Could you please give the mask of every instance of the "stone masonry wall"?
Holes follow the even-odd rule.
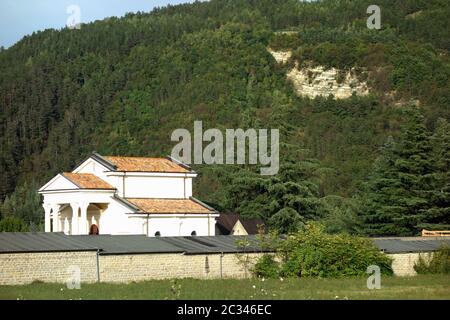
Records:
[[[182,278],[193,278],[208,279],[221,277],[220,254],[204,254],[196,255],[174,254],[140,254],[138,255],[116,255],[100,256],[100,275],[101,281],[108,282],[122,282],[139,281],[153,279]],[[234,253],[223,254],[222,261],[222,274],[223,278],[242,278],[250,276],[249,267],[253,265],[260,254],[256,253],[248,254],[248,259],[247,270]],[[246,256],[241,255],[243,259]]]
[[[97,280],[96,257],[96,252],[48,252],[44,253],[22,253],[0,254],[0,285],[12,285],[33,283],[33,281],[52,282],[65,283],[72,274],[70,266],[78,266],[80,269],[82,282],[94,282]]]
[[[421,256],[426,260],[431,258],[432,253],[400,253],[396,254],[389,254],[387,255],[393,259],[392,268],[396,276],[413,276],[417,274],[415,270],[414,271],[414,266],[417,262],[419,260],[419,256]]]
[[[185,254],[172,254],[143,254],[111,255],[99,256],[100,282],[123,282],[140,281],[154,279],[181,278],[197,278],[204,279],[221,277],[221,254],[184,255]],[[0,254],[0,285],[12,285],[27,284],[36,281],[59,283],[64,283],[72,276],[69,266],[79,266],[81,274],[81,283],[91,283],[97,281],[97,261],[95,252],[59,252],[55,253],[26,253]],[[222,277],[227,278],[242,278],[250,276],[249,268],[253,265],[260,254],[256,253],[245,255],[239,255],[243,258],[248,257],[247,270],[234,253],[223,254],[222,261]]]
[[[99,256],[100,282],[126,282],[156,279],[185,278],[211,279],[221,277],[221,254],[207,254],[189,255],[172,253],[170,254],[141,254],[109,255]],[[54,253],[24,253],[0,254],[0,285],[10,285],[27,284],[35,281],[65,283],[70,276],[70,266],[79,266],[81,273],[81,281],[85,283],[97,282],[97,267],[96,252],[56,252]],[[262,253],[252,253],[247,255],[239,254],[240,260],[235,253],[227,253],[222,256],[222,278],[243,278],[251,275],[249,270]],[[430,253],[406,253],[402,254],[388,254],[393,260],[392,267],[396,276],[415,276],[414,265],[418,260],[420,255],[426,258],[430,257]],[[242,262],[247,257],[246,269]]]

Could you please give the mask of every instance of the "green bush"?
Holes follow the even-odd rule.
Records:
[[[275,278],[279,276],[280,272],[280,267],[278,262],[276,261],[274,256],[270,254],[265,254],[259,259],[255,265],[252,270],[254,274],[258,277],[269,278]]]
[[[414,266],[415,271],[420,274],[450,274],[450,246],[444,244],[440,249],[432,254],[429,259],[424,259],[424,257],[420,255],[418,262]]]
[[[28,228],[24,221],[22,219],[13,217],[8,217],[1,220],[0,221],[0,232],[27,232]]]
[[[289,235],[279,248],[278,253],[281,257],[282,262],[280,275],[288,277],[303,277],[307,276],[326,277],[351,276],[365,275],[369,265],[376,265],[380,267],[382,274],[392,274],[391,259],[377,249],[370,239],[353,236],[346,234],[327,234],[324,230],[324,226],[317,224],[308,224],[302,231]]]

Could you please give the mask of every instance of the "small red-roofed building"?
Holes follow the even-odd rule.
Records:
[[[71,172],[60,173],[38,190],[43,196],[43,206],[45,210],[45,232],[63,232],[70,235],[97,234],[144,234],[148,236],[215,236],[215,222],[220,213],[192,196],[192,180],[198,175],[190,167],[172,158],[123,157],[115,156],[102,156],[94,152]]]

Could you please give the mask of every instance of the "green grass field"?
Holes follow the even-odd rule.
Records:
[[[249,279],[241,280],[228,279],[224,280],[198,280],[192,279],[151,281],[126,284],[82,284],[80,289],[69,290],[64,284],[53,284],[35,283],[23,286],[0,286],[0,299],[141,299],[284,299],[423,299],[450,299],[450,275],[423,275],[414,277],[382,277],[380,289],[369,290],[366,286],[366,278],[318,279],[313,278],[272,280]]]

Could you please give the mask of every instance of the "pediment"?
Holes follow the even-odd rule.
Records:
[[[67,190],[79,189],[79,187],[61,174],[58,174],[45,185],[41,188],[40,187],[39,192],[46,191]]]

